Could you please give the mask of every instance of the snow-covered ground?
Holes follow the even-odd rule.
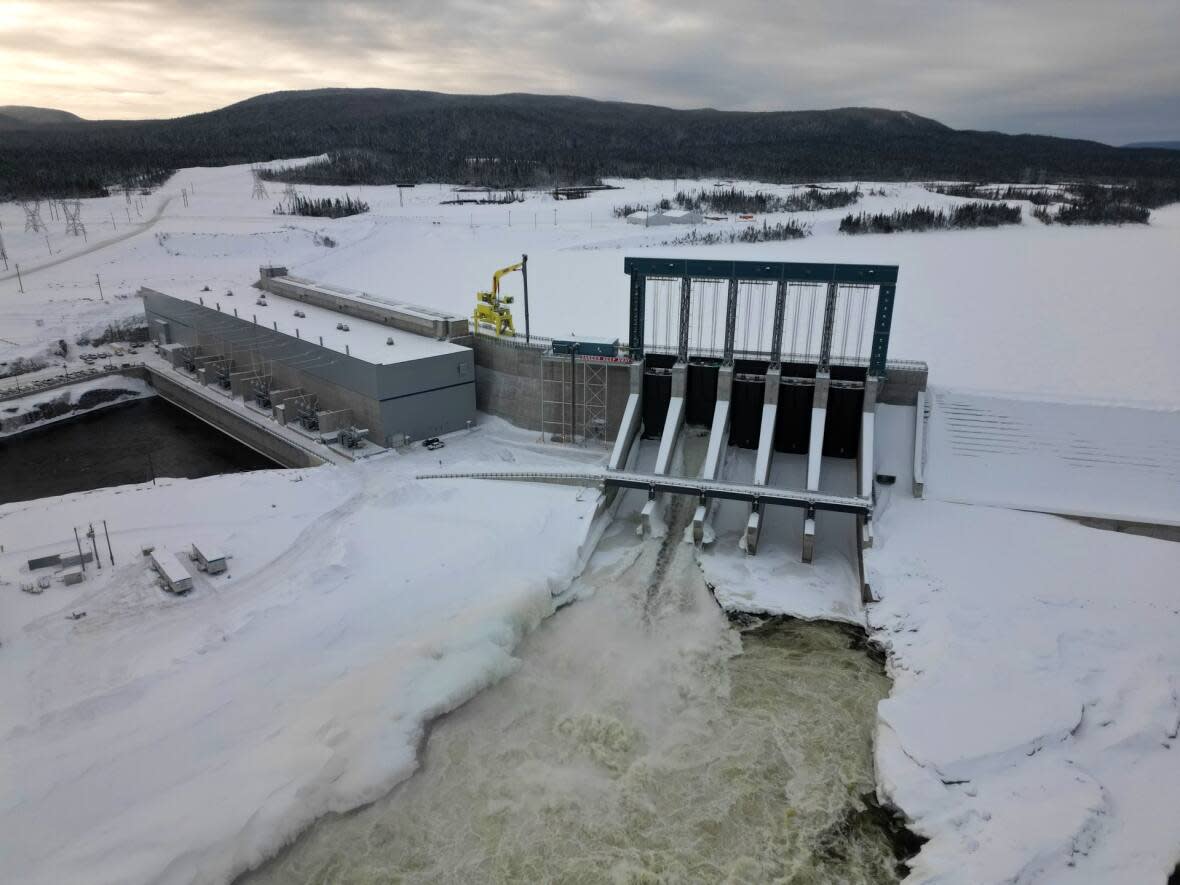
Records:
[[[0,401],[0,438],[76,416],[111,404],[154,395],[154,390],[142,380],[112,373],[84,380],[62,387]]]
[[[798,563],[799,513],[770,509],[757,558],[734,547],[746,513],[737,503],[717,508],[717,540],[700,561],[719,598],[735,607],[866,622],[889,648],[896,689],[880,709],[878,758],[881,793],[899,805],[929,842],[917,860],[914,881],[1158,881],[1180,858],[1177,794],[1180,545],[1101,531],[1019,509],[1065,510],[1078,496],[1060,480],[1093,471],[1073,462],[1111,442],[1141,486],[1088,486],[1087,510],[1156,518],[1180,497],[1169,441],[1177,438],[1180,306],[1180,205],[1155,211],[1149,227],[1049,228],[1030,218],[1010,229],[851,237],[835,232],[844,210],[807,214],[815,235],[796,242],[700,247],[661,246],[683,228],[641,228],[610,216],[613,205],[652,201],[713,182],[638,181],[567,204],[536,193],[514,206],[439,206],[447,188],[300,188],[313,195],[359,194],[374,211],[339,221],[273,216],[281,188],[253,201],[247,167],[183,170],[136,211],[120,197],[83,202],[88,241],[67,237],[43,208],[50,238],[25,232],[19,207],[0,203],[5,249],[23,276],[0,272],[0,362],[43,354],[74,337],[136,312],[140,285],[182,295],[247,291],[260,265],[466,315],[493,271],[528,252],[533,332],[618,337],[626,332],[625,254],[887,263],[901,265],[891,355],[928,361],[934,390],[927,501],[908,497],[912,425],[881,412],[877,432],[897,484],[883,489],[867,574],[880,603],[860,610],[847,518],[822,513],[814,567]],[[419,470],[557,465],[568,456],[496,421],[430,455],[420,449],[362,464],[117,488],[0,508],[0,880],[11,881],[218,881],[260,859],[318,814],[371,799],[411,772],[423,723],[508,671],[518,638],[548,612],[585,553],[595,495],[562,487],[412,480]],[[107,518],[118,564],[73,589],[55,585],[38,597],[20,592],[28,557],[67,550],[74,526]],[[229,577],[199,577],[190,597],[172,598],[155,587],[139,548],[146,543],[179,547],[211,533],[233,553]],[[984,400],[995,414],[1049,421],[1066,439],[1027,423],[1030,458],[994,450],[984,466],[965,451],[942,406]],[[890,184],[856,208],[871,211],[957,202],[915,186]],[[798,485],[802,458],[776,458],[771,482]],[[846,462],[824,462],[825,491],[853,481]],[[726,477],[750,473],[750,453],[730,452]],[[1116,405],[1085,414],[1070,397]],[[1115,413],[1130,432],[1095,427]]]
[[[530,444],[535,436],[490,419],[475,430],[451,435],[440,453],[419,448],[368,465],[248,474],[109,489],[1,507],[0,612],[3,678],[0,682],[0,878],[13,883],[221,881],[257,863],[317,816],[373,800],[412,772],[424,724],[513,670],[512,651],[523,635],[554,610],[554,598],[577,573],[598,495],[560,486],[523,487],[412,479],[419,470],[474,469],[507,462],[553,468],[556,458]],[[38,597],[20,592],[16,578],[27,558],[71,550],[73,526],[106,519],[116,561],[72,589],[55,584]],[[182,598],[161,591],[140,549],[147,544],[183,551],[197,537],[219,543],[232,557],[227,575],[195,574],[195,590]]]
[[[510,206],[442,206],[439,201],[454,196],[447,187],[426,184],[399,194],[395,188],[299,188],[311,196],[358,194],[373,207],[368,214],[337,220],[273,216],[282,186],[268,183],[270,198],[254,201],[248,167],[183,170],[146,202],[136,235],[99,249],[102,239],[125,235],[125,224],[113,231],[108,215],[119,217],[122,196],[82,203],[92,252],[40,271],[26,271],[47,259],[44,236],[23,233],[23,214],[15,204],[0,204],[0,216],[10,263],[21,262],[26,294],[20,295],[15,272],[0,273],[0,304],[5,321],[0,339],[0,360],[41,350],[48,343],[138,309],[135,299],[117,301],[144,285],[173,294],[241,290],[256,279],[259,264],[280,263],[299,275],[468,315],[494,271],[528,253],[532,330],[547,335],[625,336],[627,303],[623,256],[631,254],[899,264],[900,272],[891,354],[928,361],[935,383],[950,387],[1180,404],[1180,387],[1167,381],[1180,375],[1180,351],[1172,342],[1180,317],[1174,282],[1180,278],[1180,204],[1153,212],[1151,225],[1097,228],[1046,226],[1026,214],[1022,225],[1000,229],[850,237],[835,232],[844,210],[795,214],[814,228],[808,239],[775,243],[688,248],[659,245],[687,231],[679,226],[644,229],[610,216],[614,205],[655,201],[714,181],[620,181],[621,188],[566,203],[538,193]],[[855,210],[882,211],[919,204],[939,206],[962,202],[913,185],[885,184],[886,196],[865,196]],[[50,242],[64,254],[83,245],[51,222]],[[519,275],[504,278],[507,291],[520,295]],[[737,183],[743,187],[784,192],[786,187]],[[324,232],[339,244],[332,249],[316,242]],[[733,221],[707,224],[704,229],[741,227]],[[95,275],[100,275],[107,305],[100,301]],[[178,195],[182,187],[189,190],[187,209]]]

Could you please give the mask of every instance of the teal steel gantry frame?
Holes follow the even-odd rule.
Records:
[[[824,329],[819,362],[820,368],[826,370],[829,361],[836,298],[840,284],[878,286],[877,308],[873,326],[868,376],[881,377],[885,373],[898,272],[896,265],[873,265],[640,258],[625,257],[624,268],[630,279],[629,348],[633,359],[643,359],[647,278],[680,279],[682,293],[677,354],[682,361],[688,358],[689,317],[692,279],[725,280],[728,284],[724,355],[725,363],[733,360],[739,282],[773,282],[777,284],[771,351],[766,354],[773,366],[780,363],[783,320],[788,283],[827,283]]]

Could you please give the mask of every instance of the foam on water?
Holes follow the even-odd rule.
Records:
[[[322,820],[272,863],[247,879],[254,883],[302,882],[367,883],[489,882],[616,883],[726,882],[731,883],[889,882],[898,879],[889,842],[860,799],[873,790],[871,743],[876,704],[889,691],[885,675],[842,627],[794,621],[740,635],[718,610],[679,531],[670,531],[662,546],[639,541],[621,524],[605,540],[580,583],[581,599],[542,626],[520,649],[520,671],[436,724],[426,742],[421,770],[388,797],[358,812]],[[673,527],[685,516],[672,512]]]

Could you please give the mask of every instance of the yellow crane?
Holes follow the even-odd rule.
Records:
[[[497,336],[515,336],[515,329],[510,306],[514,301],[513,296],[500,294],[500,279],[507,274],[520,270],[524,278],[525,308],[526,316],[526,333],[528,324],[527,285],[527,255],[522,257],[522,261],[497,270],[493,274],[491,292],[478,292],[476,296],[476,306],[472,316],[475,329],[488,328]]]

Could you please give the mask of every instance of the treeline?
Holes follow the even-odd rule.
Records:
[[[756,191],[752,193],[735,188],[691,191],[679,191],[673,199],[664,198],[652,206],[625,204],[613,208],[614,217],[625,217],[637,211],[657,211],[675,208],[706,213],[733,214],[762,214],[784,212],[817,211],[823,209],[843,208],[858,202],[862,195],[858,185],[851,189],[810,187],[785,195]]]
[[[979,184],[927,185],[927,189],[946,195],[989,200],[1015,199],[1028,200],[1036,206],[1032,215],[1046,223],[1092,224],[1148,223],[1151,209],[1180,201],[1180,181],[1155,180],[1118,185],[1104,185],[1092,183],[1071,183],[1056,189],[1036,189],[1010,186],[1005,188]],[[1056,212],[1050,207],[1060,204]]]
[[[791,219],[786,221],[773,224],[750,225],[739,230],[709,231],[702,233],[695,229],[681,236],[665,242],[661,245],[710,245],[734,243],[756,243],[800,239],[811,235],[811,226]]]
[[[858,186],[851,189],[839,188],[826,189],[811,186],[784,196],[760,191],[751,193],[734,188],[696,191],[692,193],[678,192],[673,200],[678,208],[730,214],[759,214],[779,212],[811,211],[846,207],[859,201],[861,194]]]
[[[1127,204],[1152,209],[1180,201],[1180,179],[1170,180],[1148,180],[1122,184],[1106,185],[1090,182],[1075,182],[1052,188],[1032,188],[1020,186],[999,187],[995,185],[979,184],[925,185],[928,190],[945,195],[974,199],[997,200],[1026,200],[1036,205],[1049,205],[1059,203]]]
[[[900,232],[986,227],[1021,223],[1021,208],[1001,203],[975,202],[953,207],[949,212],[921,206],[906,210],[896,210],[890,213],[870,213],[850,214],[842,219],[839,226],[840,232],[851,234]]]
[[[343,199],[326,197],[317,199],[295,194],[288,199],[285,203],[281,202],[274,210],[274,214],[335,218],[345,217],[368,212],[371,207],[365,202],[346,195]]]
[[[401,183],[444,182],[508,191],[519,189],[602,184],[598,174],[576,161],[565,162],[552,158],[545,162],[519,157],[467,157],[441,149],[432,156],[422,156],[413,153],[370,149],[331,150],[326,157],[305,164],[286,166],[261,172],[262,177],[268,180],[304,185],[385,185]]]
[[[706,110],[689,111],[567,97],[519,95],[469,96],[389,90],[319,90],[264,95],[217,111],[166,120],[62,123],[0,134],[0,197],[85,196],[145,175],[157,180],[175,168],[266,162],[329,153],[329,160],[291,171],[285,180],[329,184],[387,184],[395,181],[444,182],[514,188],[597,182],[606,176],[696,179],[725,176],[776,183],[846,180],[1018,180],[1028,167],[1043,170],[1047,180],[1180,181],[1180,153],[1161,149],[1118,149],[1092,142],[956,130],[913,114],[871,109],[794,112],[736,113]]]
[[[973,184],[956,184],[946,185],[926,184],[926,189],[932,192],[955,197],[998,201],[1005,200],[1023,200],[1042,206],[1061,201],[1062,194],[1057,188],[1038,188],[1018,186],[1008,186],[1001,188],[995,185]]]
[[[1068,200],[1054,212],[1048,207],[1038,207],[1032,214],[1046,224],[1059,223],[1068,225],[1079,224],[1111,224],[1120,225],[1126,223],[1147,224],[1150,218],[1150,209],[1136,200],[1143,199],[1153,199],[1151,195],[1138,192],[1133,188],[1112,188],[1092,186],[1075,187]]]

